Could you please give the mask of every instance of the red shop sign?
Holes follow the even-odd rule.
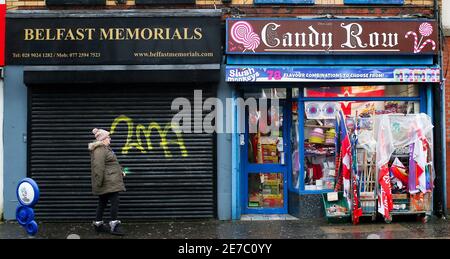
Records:
[[[5,0],[0,0],[0,66],[4,66],[5,48],[5,25],[6,7]]]
[[[227,54],[337,54],[387,54],[391,55],[400,54],[435,55],[438,51],[438,28],[436,20],[382,20],[378,19],[368,20],[347,19],[325,20],[270,19],[227,19]]]

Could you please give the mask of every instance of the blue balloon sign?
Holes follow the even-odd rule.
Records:
[[[29,178],[26,178],[19,182],[19,183],[17,187],[17,191],[16,192],[18,200],[20,204],[25,206],[32,207],[37,203],[40,194],[39,189],[36,183],[33,179]]]
[[[34,212],[32,208],[26,206],[20,205],[19,205],[16,210],[16,218],[18,222],[21,226],[24,226],[34,220]]]
[[[29,235],[35,235],[38,230],[38,226],[34,218],[34,212],[33,207],[37,204],[40,194],[40,192],[37,183],[33,179],[29,178],[25,178],[19,182],[16,190],[16,194],[19,202],[20,203],[16,210],[16,218],[19,224],[24,227]]]

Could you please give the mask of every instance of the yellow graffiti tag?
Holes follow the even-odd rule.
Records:
[[[154,129],[158,132],[160,139],[159,145],[163,149],[166,158],[171,158],[172,154],[169,149],[169,144],[174,144],[179,146],[183,158],[188,156],[188,154],[181,132],[176,125],[168,122],[162,130],[161,126],[157,123],[152,121],[148,127],[146,127],[142,124],[138,124],[135,131],[136,135],[136,141],[133,140],[134,123],[132,119],[124,115],[121,115],[113,121],[111,128],[111,134],[114,133],[116,128],[119,123],[123,122],[127,124],[127,139],[125,144],[122,148],[122,154],[127,154],[130,149],[134,148],[138,149],[142,153],[147,153],[147,149],[152,151],[153,147],[151,141],[151,134]],[[176,134],[176,140],[167,140],[167,134],[171,131]],[[146,143],[146,147],[145,149],[141,138],[141,132],[145,138]]]

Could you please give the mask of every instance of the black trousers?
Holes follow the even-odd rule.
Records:
[[[115,192],[113,193],[109,193],[98,196],[98,203],[96,213],[96,221],[102,221],[103,219],[103,214],[109,200],[111,206],[110,209],[110,213],[111,219],[112,221],[117,220],[118,209],[119,205],[119,192]]]

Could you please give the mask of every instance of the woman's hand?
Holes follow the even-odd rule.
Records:
[[[126,168],[123,168],[122,173],[124,177],[129,173],[129,171],[128,167],[124,167]]]

